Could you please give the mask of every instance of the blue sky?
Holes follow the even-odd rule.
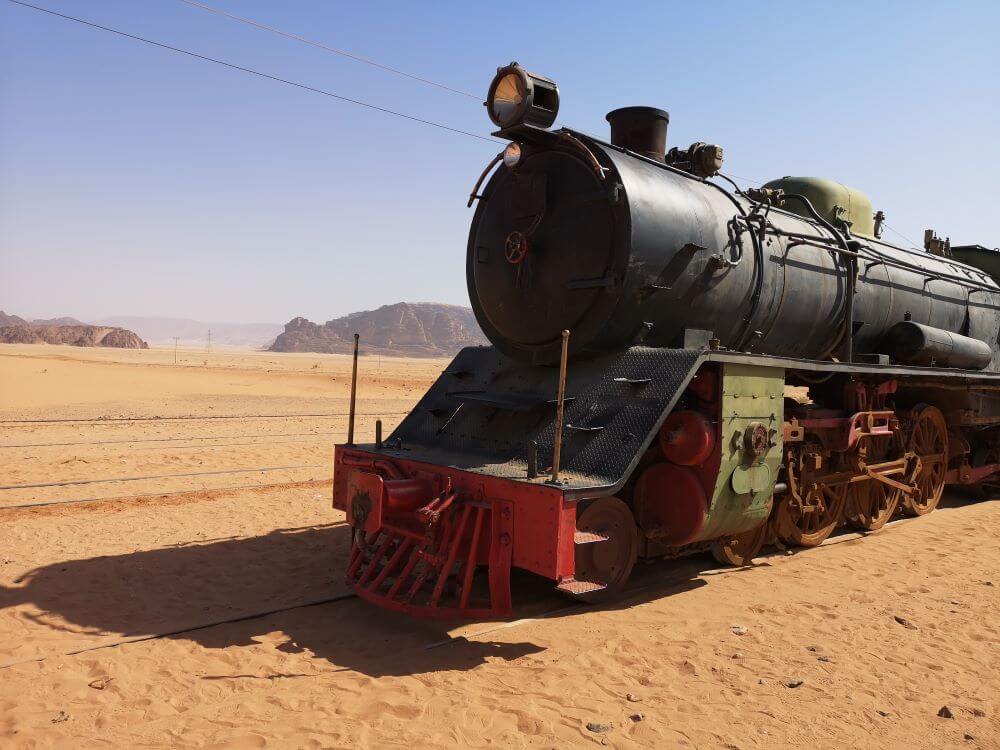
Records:
[[[298,314],[319,321],[398,300],[466,303],[464,252],[471,211],[464,207],[471,184],[497,149],[482,141],[420,125],[107,34],[0,0],[0,309],[26,316],[140,314],[251,322],[283,322]],[[1000,170],[1000,2],[866,2],[414,3],[204,0],[221,8],[481,95],[497,66],[515,60],[558,81],[563,101],[558,122],[605,136],[607,110],[631,104],[657,105],[671,111],[670,145],[707,140],[726,147],[726,171],[758,182],[791,173],[831,177],[866,191],[894,228],[917,243],[928,226],[960,243],[1000,244],[996,203]],[[38,5],[486,136],[491,128],[480,101],[455,95],[169,0],[36,0]]]

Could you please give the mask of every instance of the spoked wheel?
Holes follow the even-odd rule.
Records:
[[[577,536],[586,539],[587,535],[596,535],[607,540],[578,542],[575,547],[575,579],[579,582],[589,582],[605,585],[599,590],[581,590],[572,592],[574,597],[589,602],[600,602],[615,598],[625,586],[636,562],[638,550],[638,533],[632,511],[626,504],[617,498],[609,496],[595,500],[584,509],[577,519]]]
[[[765,519],[758,527],[734,536],[723,537],[714,541],[711,547],[712,555],[719,564],[731,565],[740,567],[750,565],[754,557],[758,555],[766,539],[769,525]]]
[[[831,484],[826,481],[834,473],[829,470],[829,464],[819,445],[806,443],[788,450],[786,468],[788,489],[777,504],[774,527],[778,538],[787,544],[809,547],[817,546],[828,538],[839,522],[846,502],[847,484]]]
[[[879,481],[873,479],[866,481],[848,485],[845,515],[850,526],[858,530],[871,532],[882,528],[897,510],[902,494],[901,490]],[[893,453],[894,438],[872,438],[869,443],[870,449],[867,459],[870,464],[888,460]]]
[[[908,515],[921,516],[934,510],[938,504],[943,493],[948,459],[948,438],[947,425],[942,413],[938,408],[927,405],[918,405],[913,411],[909,440],[909,448],[920,459],[921,465],[915,481],[919,493],[903,499],[903,509]]]

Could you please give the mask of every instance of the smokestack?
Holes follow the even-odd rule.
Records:
[[[659,108],[639,106],[615,109],[605,116],[611,126],[611,143],[660,162],[665,160],[667,132],[669,121],[669,113]]]

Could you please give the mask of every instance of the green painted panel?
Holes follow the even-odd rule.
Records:
[[[722,397],[719,429],[722,453],[720,469],[710,503],[708,518],[698,541],[708,540],[727,535],[741,533],[759,525],[770,514],[773,489],[782,458],[782,436],[784,393],[784,369],[732,363],[724,363],[722,367]],[[748,428],[767,438],[761,445],[763,452],[757,456],[746,445]]]
[[[954,246],[950,249],[954,258],[962,262],[982,270],[996,280],[1000,282],[1000,251],[980,246]]]
[[[818,213],[837,227],[842,220],[850,223],[852,233],[870,237],[874,236],[873,208],[870,199],[861,191],[831,180],[812,177],[786,177],[766,183],[763,187],[771,189],[780,189],[787,193],[803,195],[811,202]],[[783,207],[794,213],[810,218],[807,209],[798,201],[787,201]]]

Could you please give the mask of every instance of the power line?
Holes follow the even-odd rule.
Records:
[[[916,248],[919,246],[915,242],[883,221],[883,226],[911,244],[912,247]]]
[[[329,46],[325,44],[245,17],[239,16],[194,0],[179,0],[179,2],[267,31],[359,62],[454,93],[474,99],[481,100],[480,96],[453,87],[433,80],[404,71],[365,57],[340,49]]]
[[[726,176],[743,181],[749,183],[753,185],[758,185],[762,184],[767,181],[756,178],[737,175],[727,171]]]
[[[322,89],[214,58],[184,49],[125,32],[18,0],[8,0],[8,2],[114,34],[198,59],[312,92],[394,116],[474,138],[491,143],[497,143],[496,139],[456,128],[344,96]]]

